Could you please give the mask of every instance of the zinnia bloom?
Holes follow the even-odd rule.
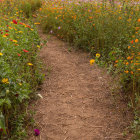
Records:
[[[12,23],[17,24],[17,21],[15,20],[12,21],[14,22]]]
[[[34,23],[35,25],[39,25],[41,23]]]
[[[28,52],[30,52],[24,49],[22,50],[27,53]]]
[[[9,84],[9,82],[8,78],[3,78],[1,82],[5,84]]]
[[[93,65],[95,62],[95,60],[93,59],[90,60],[90,65]]]
[[[98,54],[97,52],[96,57],[99,58],[100,56],[99,52]]]
[[[131,43],[132,45],[134,41],[133,40],[129,42]]]
[[[40,133],[39,129],[34,129],[35,134],[37,137]]]
[[[20,56],[22,55],[18,53],[17,55]]]
[[[34,65],[31,63],[27,63],[27,65],[32,66]]]

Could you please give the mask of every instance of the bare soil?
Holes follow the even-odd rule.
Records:
[[[130,140],[131,134],[127,133],[127,136],[123,136],[123,131],[127,132],[132,118],[132,116],[124,102],[120,97],[115,100],[114,96],[111,93],[111,88],[113,85],[113,81],[110,75],[108,75],[104,69],[100,68],[95,64],[91,67],[89,63],[90,57],[87,53],[79,51],[75,51],[73,48],[71,52],[68,51],[69,45],[53,36],[49,40],[46,47],[43,48],[40,52],[40,56],[44,64],[46,77],[44,82],[39,93],[43,96],[43,99],[39,99],[35,104],[36,115],[35,116],[35,121],[38,125],[37,129],[38,128],[41,132],[39,136],[34,136],[33,128],[29,133],[30,137],[29,140]],[[40,31],[40,35],[42,39],[47,36]],[[48,67],[51,67],[51,72],[48,77]]]

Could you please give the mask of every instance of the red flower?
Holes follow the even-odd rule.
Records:
[[[20,22],[19,24],[23,25],[24,24]]]
[[[6,30],[4,31],[8,32],[10,31]]]
[[[135,42],[133,40],[129,43],[133,44]]]
[[[25,52],[30,52],[24,49],[22,50]]]
[[[31,26],[27,25],[26,26],[26,27],[31,28]]]
[[[9,26],[8,24],[7,27]]]
[[[10,34],[5,34],[7,36]]]
[[[3,34],[3,32],[0,33]]]
[[[17,24],[17,21],[15,20],[12,21],[14,22],[12,23]]]
[[[21,54],[17,53],[18,56],[21,56]]]

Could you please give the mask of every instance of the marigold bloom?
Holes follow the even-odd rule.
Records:
[[[131,71],[131,74],[133,74],[133,71]]]
[[[129,73],[128,69],[127,71],[123,71],[126,73]]]
[[[135,42],[136,43],[140,40],[136,39]]]
[[[130,47],[132,46],[128,46],[128,49],[132,48]]]
[[[1,82],[5,84],[9,84],[9,82],[8,78],[3,78]]]
[[[93,65],[95,62],[95,60],[93,59],[90,60],[90,65]]]
[[[126,58],[129,60],[132,58],[129,56]]]

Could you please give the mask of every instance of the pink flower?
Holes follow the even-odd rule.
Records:
[[[40,133],[39,129],[34,129],[35,134],[37,137]]]

